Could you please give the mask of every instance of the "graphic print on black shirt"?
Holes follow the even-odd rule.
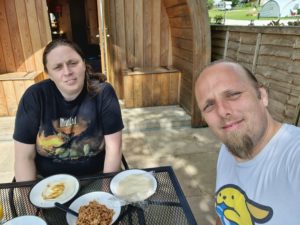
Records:
[[[57,120],[52,121],[51,127],[53,127],[53,131],[49,134],[47,134],[47,130],[49,130],[49,127],[41,126],[39,133],[37,137],[37,150],[40,155],[46,157],[56,159],[56,161],[63,160],[73,160],[82,159],[85,157],[90,157],[95,155],[102,151],[104,147],[104,143],[102,133],[90,133],[91,129],[87,129],[91,127],[91,121],[88,121],[80,117],[76,117],[64,118],[60,118]]]

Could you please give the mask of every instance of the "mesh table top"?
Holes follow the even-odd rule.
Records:
[[[149,225],[188,224],[197,224],[172,168],[167,166],[168,167],[161,167],[144,169],[148,171],[152,171],[157,181],[157,189],[155,193],[142,204],[134,204],[123,206],[122,207],[120,215],[114,224],[131,225],[145,224]],[[62,211],[56,208],[44,209],[37,208],[33,205],[31,203],[28,197],[30,191],[36,182],[16,182],[14,183],[0,184],[0,202],[2,202],[4,210],[4,220],[9,220],[15,217],[23,215],[35,215],[44,219],[48,225],[67,225],[66,218],[66,214]],[[66,205],[70,205],[72,201],[83,194],[95,191],[99,191],[110,192],[109,185],[111,180],[117,173],[111,173],[109,174],[100,174],[96,176],[84,177],[79,178],[81,184],[79,193],[71,200]]]

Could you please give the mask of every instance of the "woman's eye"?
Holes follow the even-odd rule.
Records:
[[[69,64],[73,66],[78,64],[79,63],[75,61],[71,61]]]
[[[54,70],[58,70],[62,68],[62,66],[60,65],[57,66],[56,67],[55,65]]]
[[[207,104],[203,109],[204,112],[208,112],[212,111],[213,107],[213,104]]]

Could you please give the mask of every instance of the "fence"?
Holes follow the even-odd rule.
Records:
[[[211,25],[212,49],[212,60],[223,59],[233,60],[242,64],[252,71],[260,82],[268,89],[269,95],[269,108],[270,112],[274,118],[280,121],[299,125],[300,89],[300,32],[299,27],[263,27],[241,26],[219,26]]]

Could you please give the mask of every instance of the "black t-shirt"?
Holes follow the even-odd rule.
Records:
[[[36,150],[37,152],[35,160],[38,173],[43,176],[47,176],[59,173],[68,173],[78,176],[100,172],[103,168],[105,153],[105,148],[104,135],[108,135],[122,130],[124,126],[122,121],[121,112],[117,97],[111,85],[107,83],[99,83],[100,87],[100,93],[93,95],[89,95],[85,87],[78,97],[72,101],[65,101],[63,97],[55,85],[51,80],[46,80],[33,85],[27,89],[20,101],[16,117],[15,128],[13,138],[20,142],[28,144],[36,144]]]

